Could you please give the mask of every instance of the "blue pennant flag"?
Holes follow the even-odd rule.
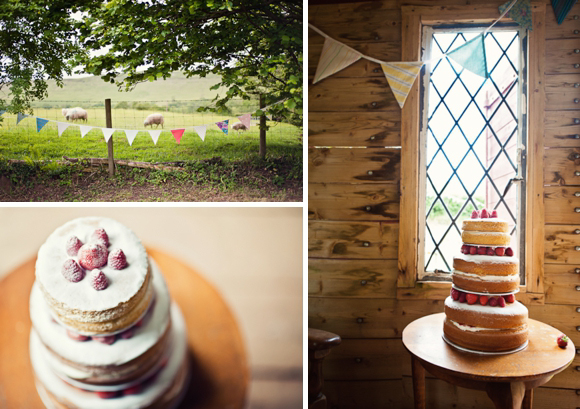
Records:
[[[7,111],[4,110],[0,110],[0,116],[1,116]]]
[[[20,121],[27,117],[28,117],[28,115],[20,113],[18,113],[17,116],[17,123],[18,125]]]
[[[576,0],[551,0],[551,2],[558,24],[562,23],[568,14],[570,10],[576,2]]]
[[[47,119],[39,118],[38,117],[36,118],[37,132],[41,132],[40,131],[48,121]]]
[[[448,57],[452,59],[466,69],[484,78],[489,78],[489,73],[487,68],[487,64],[484,43],[484,37],[482,33],[447,54]]]

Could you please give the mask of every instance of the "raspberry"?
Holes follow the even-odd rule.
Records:
[[[466,302],[466,294],[464,292],[460,292],[459,300],[457,300],[461,303],[462,303]]]
[[[75,260],[71,259],[67,259],[63,265],[61,270],[63,275],[68,281],[73,282],[78,282],[83,279],[85,275],[84,271]]]
[[[452,299],[456,301],[458,300],[460,296],[460,292],[457,289],[453,288],[451,290],[451,295]]]
[[[473,210],[472,214],[471,215],[471,219],[475,219],[479,218],[479,212],[477,210]]]
[[[143,322],[143,318],[139,320],[135,325],[135,327],[139,328],[140,327],[142,326]]]
[[[515,296],[514,294],[510,294],[508,295],[504,295],[503,298],[504,298],[506,302],[510,303],[514,303],[515,301]]]
[[[462,245],[461,249],[461,253],[463,254],[467,254],[467,252],[468,246],[464,244],[465,245]]]
[[[567,347],[569,340],[569,339],[565,334],[561,334],[557,339],[557,343],[560,348],[564,349]]]
[[[493,248],[489,247],[487,247],[487,255],[491,256],[495,256],[495,252]]]
[[[82,246],[79,251],[78,256],[80,265],[86,269],[90,270],[104,266],[107,262],[108,251],[102,244],[94,243],[90,243]]]
[[[497,218],[498,216],[497,210],[493,210],[490,215],[490,218]]]
[[[72,257],[77,255],[79,250],[82,246],[83,244],[78,237],[74,236],[72,236],[67,240],[66,247],[66,251],[68,255]]]
[[[471,305],[476,303],[478,299],[478,295],[469,293],[466,297],[467,301],[468,304]]]
[[[96,243],[99,243],[107,247],[109,246],[109,239],[107,234],[104,229],[100,228],[93,232],[90,238],[90,240]]]
[[[475,246],[470,246],[470,253],[471,255],[475,255],[477,252],[477,247]]]
[[[496,297],[491,297],[488,302],[489,306],[494,307],[498,305],[498,298]]]
[[[489,297],[484,295],[481,295],[479,298],[479,300],[480,304],[484,306],[487,305]]]
[[[126,257],[124,253],[121,249],[116,249],[109,253],[108,262],[108,263],[113,269],[118,270],[124,269],[128,264],[127,265]]]
[[[117,391],[97,391],[96,393],[99,398],[104,399],[108,399],[115,398],[118,396],[119,396]]]
[[[504,297],[498,297],[498,305],[502,308],[504,308],[506,305],[506,299],[505,301]]]
[[[503,256],[505,253],[505,248],[503,247],[496,247],[495,252],[497,256]]]
[[[110,345],[114,343],[116,339],[116,337],[115,335],[112,335],[108,336],[93,336],[92,339],[101,343],[107,344]]]
[[[72,339],[74,340],[83,342],[88,340],[92,338],[89,336],[85,336],[69,330],[67,329],[66,331],[68,336]]]
[[[142,385],[140,384],[138,384],[124,390],[123,393],[125,395],[131,395],[140,393],[142,389]]]
[[[506,248],[505,253],[506,256],[510,256],[510,257],[514,255],[514,252],[512,248],[511,247],[507,247],[509,248]]]
[[[481,210],[481,214],[480,217],[483,218],[489,218],[489,215],[487,209],[485,209],[485,208]]]
[[[477,254],[481,255],[485,255],[487,252],[487,248],[485,247],[478,247],[477,250]]]
[[[129,339],[133,337],[134,335],[134,330],[135,329],[131,328],[127,330],[119,334],[122,339]]]
[[[98,270],[96,270],[92,273],[91,278],[91,284],[94,289],[98,291],[106,289],[108,285],[108,281],[105,275],[102,271]]]

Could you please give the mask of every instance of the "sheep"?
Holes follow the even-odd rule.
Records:
[[[238,135],[240,132],[241,131],[245,131],[248,129],[243,123],[239,122],[237,123],[235,123],[232,127],[232,129],[238,131]]]
[[[73,108],[63,108],[62,111],[63,116],[65,117],[67,121],[71,121],[82,120],[86,123],[88,119],[88,115],[87,111],[80,107],[75,107]]]
[[[148,126],[148,125],[152,127],[153,124],[155,124],[157,128],[160,124],[163,128],[164,123],[164,119],[162,114],[158,113],[154,113],[147,116],[144,122],[144,127]]]

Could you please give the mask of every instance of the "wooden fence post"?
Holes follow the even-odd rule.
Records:
[[[112,134],[107,142],[108,154],[108,166],[109,176],[112,177],[115,175],[114,157],[113,150],[113,139]],[[106,128],[112,128],[112,118],[111,103],[111,99],[105,99]]]
[[[260,118],[260,142],[259,153],[260,157],[264,158],[266,154],[266,117],[265,112]],[[266,106],[265,104],[265,100],[264,95],[260,94],[260,109],[264,108]]]

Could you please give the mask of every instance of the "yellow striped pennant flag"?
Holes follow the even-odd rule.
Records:
[[[329,38],[326,38],[319,61],[317,69],[314,77],[313,84],[343,69],[357,61],[363,56],[359,53],[352,50],[340,43]]]
[[[390,87],[395,97],[401,108],[403,107],[409,92],[424,63],[420,61],[416,62],[397,62],[381,64],[381,66],[388,81]]]

